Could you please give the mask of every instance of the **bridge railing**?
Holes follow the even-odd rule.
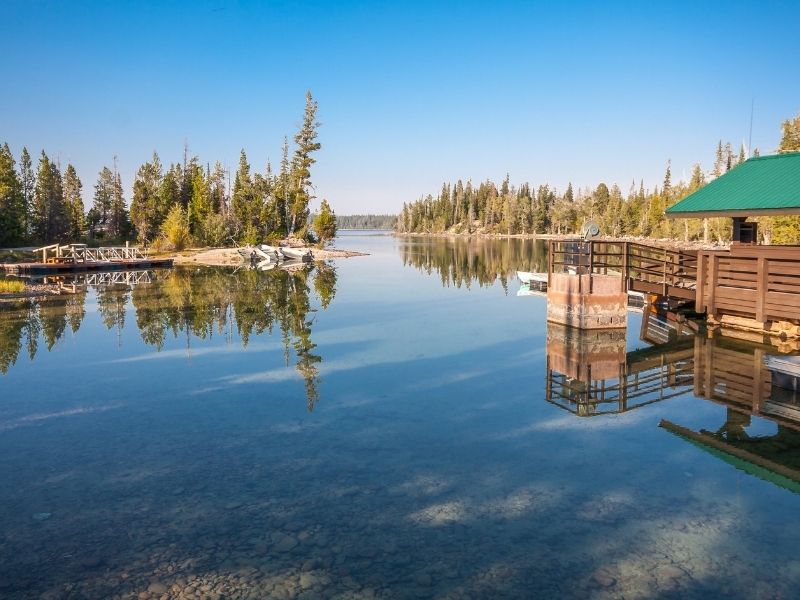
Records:
[[[97,262],[119,262],[128,260],[145,259],[146,255],[140,248],[131,246],[117,247],[106,247],[90,248],[85,244],[52,244],[35,250],[38,252],[42,252],[42,263],[74,263]]]

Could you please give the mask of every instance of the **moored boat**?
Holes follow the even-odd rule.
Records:
[[[288,247],[281,247],[280,252],[282,253],[286,260],[298,260],[302,262],[311,262],[313,259],[313,253],[309,250],[304,250]]]
[[[517,276],[520,281],[525,284],[538,283],[547,283],[547,274],[545,273],[526,272],[522,271],[517,271]]]

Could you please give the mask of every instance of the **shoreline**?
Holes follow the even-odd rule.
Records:
[[[246,261],[239,253],[239,248],[221,247],[223,248],[200,248],[190,249],[176,253],[157,253],[159,257],[172,258],[174,267],[196,266],[223,267],[235,267],[245,265]],[[36,298],[40,299],[49,298],[54,298],[62,296],[59,284],[30,283],[26,282],[26,288],[23,292],[11,293],[0,293],[0,303]],[[322,249],[311,247],[298,247],[300,251],[311,250],[314,256],[312,263],[300,263],[284,267],[288,270],[295,270],[309,264],[335,259],[356,257],[370,255],[363,252],[335,248]]]
[[[456,232],[392,232],[393,237],[418,237],[459,239],[458,238],[482,240],[487,239],[498,240],[507,239],[560,240],[575,240],[580,238],[580,234],[507,234],[476,232],[472,233]],[[701,249],[726,249],[730,247],[730,243],[718,244],[711,242],[707,243],[700,241],[686,241],[669,238],[659,238],[624,236],[617,237],[602,236],[593,238],[594,241],[607,242],[629,242],[653,245],[669,245],[674,248]]]
[[[244,265],[246,261],[239,253],[240,248],[223,247],[225,248],[213,248],[193,249],[169,255],[173,260],[173,266],[197,265],[210,266],[239,266]],[[362,256],[368,256],[368,253],[341,249],[321,249],[313,247],[298,247],[294,249],[302,251],[310,250],[313,254],[313,262],[320,262],[332,259]]]

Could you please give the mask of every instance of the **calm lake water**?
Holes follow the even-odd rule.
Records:
[[[514,270],[546,270],[545,245],[519,240],[458,242],[347,232],[336,244],[371,254],[295,273],[199,268],[145,273],[128,283],[90,285],[42,304],[26,301],[0,307],[0,592],[2,598],[718,598],[793,598],[800,588],[800,487],[791,479],[747,461],[749,455],[800,472],[797,395],[772,386],[762,358],[778,351],[774,347],[666,330],[661,322],[631,311],[627,335],[579,336],[546,323],[543,295],[519,295]],[[719,447],[700,446],[658,425],[662,419],[717,441]]]

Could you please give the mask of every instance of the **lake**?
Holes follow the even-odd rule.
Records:
[[[454,241],[347,231],[335,244],[371,254],[295,272],[198,268],[148,272],[115,281],[90,281],[71,295],[0,305],[0,596],[4,598],[678,598],[795,598],[800,581],[800,488],[790,475],[800,471],[800,422],[796,392],[773,386],[762,360],[780,349],[768,344],[679,332],[648,313],[630,312],[627,333],[580,335],[546,323],[544,295],[519,295],[515,270],[546,271],[546,245],[529,240]],[[714,447],[695,443],[691,435],[713,437]]]

